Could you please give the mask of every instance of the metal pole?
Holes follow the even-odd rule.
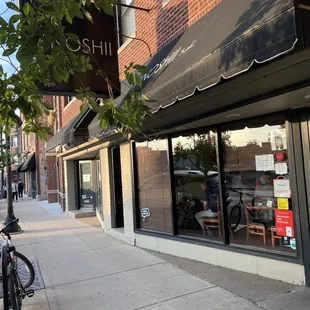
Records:
[[[150,9],[145,8],[132,5],[130,5],[122,3],[116,3],[117,6],[120,6],[129,8],[142,11],[149,12],[152,10]]]
[[[6,215],[4,220],[1,224],[6,225],[11,222],[17,219],[16,218],[14,214],[14,213],[12,197],[12,179],[11,166],[10,145],[10,137],[8,134],[6,137],[6,153],[7,159],[6,157],[7,169],[7,204]],[[6,231],[10,233],[19,232],[21,231],[21,229],[17,222],[19,222],[18,221],[11,224],[7,227]]]

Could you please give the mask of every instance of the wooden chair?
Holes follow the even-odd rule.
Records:
[[[282,238],[283,237],[276,235],[276,227],[272,227],[270,228],[271,234],[272,247],[273,246],[275,246],[275,239],[279,240],[279,244],[281,247],[282,243]]]
[[[260,209],[257,207],[253,207],[249,206],[246,202],[242,201],[243,206],[246,212],[247,232],[247,242],[249,239],[249,234],[261,236],[264,244],[265,246],[267,243],[266,232],[266,228],[264,224],[256,223],[255,223],[250,219],[250,215],[254,213],[254,214]]]
[[[203,235],[205,235],[206,228],[216,228],[218,229],[218,233],[220,238],[222,237],[222,223],[221,214],[220,201],[221,200],[217,199],[217,217],[207,217],[203,218]],[[230,223],[229,226],[229,228],[230,238],[233,239],[233,235]]]
[[[222,235],[221,218],[220,205],[219,199],[217,199],[217,217],[204,217],[203,220],[203,235],[205,235],[205,232],[207,228],[214,228],[218,229],[218,233],[220,238],[222,237]]]

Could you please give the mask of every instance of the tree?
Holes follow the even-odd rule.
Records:
[[[206,178],[208,178],[208,172],[213,168],[217,166],[216,153],[216,136],[212,132],[208,132],[210,133],[200,135],[196,134],[188,137],[188,143],[183,144],[180,142],[178,142],[174,149],[176,160],[182,158],[190,161],[192,165],[203,172]],[[229,132],[222,135],[222,139],[224,146],[229,146],[231,145]]]
[[[0,66],[0,125],[4,125],[7,135],[13,124],[21,125],[21,118],[15,111],[19,109],[24,118],[24,132],[28,133],[33,132],[46,139],[51,130],[39,121],[44,115],[48,115],[52,107],[44,101],[37,85],[41,84],[48,86],[68,82],[70,76],[76,76],[78,73],[96,69],[96,74],[101,75],[103,83],[109,83],[103,68],[98,67],[93,68],[90,62],[90,56],[77,55],[66,47],[66,42],[81,44],[78,36],[72,33],[66,33],[63,21],[71,23],[74,18],[86,18],[92,22],[92,17],[88,11],[91,0],[29,0],[21,9],[12,2],[6,2],[7,8],[15,13],[6,21],[0,11],[0,47],[2,54],[0,58],[2,62],[6,62],[15,70],[11,75],[4,71],[3,66]],[[112,97],[104,100],[98,105],[95,100],[97,96],[91,89],[84,87],[76,90],[76,97],[84,102],[83,109],[87,102],[99,115],[102,127],[116,127],[125,135],[141,131],[144,116],[152,114],[146,104],[150,100],[140,92],[134,90],[134,86],[142,86],[140,74],[147,72],[146,67],[131,63],[125,70],[125,75],[132,90],[122,106],[118,106]],[[93,2],[97,9],[111,15],[114,11],[116,0],[94,0]],[[14,60],[16,56],[18,65]]]

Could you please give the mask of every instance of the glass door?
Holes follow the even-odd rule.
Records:
[[[93,202],[94,196],[93,190],[92,173],[92,161],[81,161],[79,162],[80,182],[81,208],[83,209],[87,208],[89,209],[93,209],[94,201]]]

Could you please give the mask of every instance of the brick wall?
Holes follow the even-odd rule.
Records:
[[[220,0],[171,0],[163,9],[162,0],[135,0],[134,5],[153,9],[150,13],[142,12],[144,11],[135,10],[136,27],[136,37],[145,40],[150,47],[152,54],[153,55],[173,40],[190,26],[196,22],[214,7],[222,1]],[[125,48],[120,50],[119,57],[119,68],[122,80],[124,77],[122,74],[125,66],[132,62],[142,64],[146,62],[150,56],[148,48],[142,41],[132,40]]]
[[[62,119],[62,127],[64,127],[74,118],[81,113],[80,110],[82,103],[80,100],[75,99],[69,103],[65,108],[64,105],[64,97],[61,97],[61,105],[63,106]]]

